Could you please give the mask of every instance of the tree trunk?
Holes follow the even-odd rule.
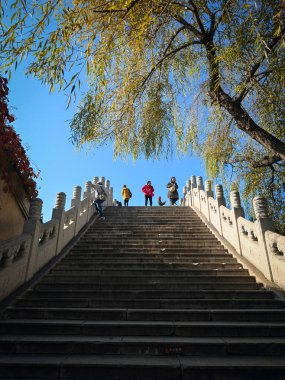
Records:
[[[219,67],[216,56],[215,47],[213,41],[209,38],[205,44],[210,70],[210,96],[213,101],[225,109],[235,120],[238,128],[243,131],[253,139],[259,143],[272,153],[274,156],[278,156],[281,160],[285,160],[285,143],[280,140],[259,126],[254,121],[239,103],[232,98],[222,89],[220,80]]]

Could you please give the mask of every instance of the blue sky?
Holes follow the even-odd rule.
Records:
[[[114,189],[114,198],[121,200],[121,190],[124,183],[131,189],[133,196],[129,205],[144,205],[144,198],[141,187],[150,179],[155,189],[155,200],[160,195],[166,200],[166,185],[171,176],[176,176],[182,194],[182,188],[191,175],[202,175],[205,181],[205,169],[202,160],[188,156],[182,159],[174,157],[168,160],[153,161],[139,160],[134,163],[131,159],[127,162],[118,159],[114,160],[112,146],[102,148],[87,152],[83,150],[78,152],[69,140],[70,135],[69,122],[75,109],[76,105],[71,103],[69,109],[66,109],[66,96],[62,93],[55,92],[50,95],[48,86],[43,85],[34,78],[27,78],[19,68],[13,74],[9,85],[10,91],[9,96],[11,112],[17,118],[13,125],[16,131],[20,136],[25,147],[29,147],[27,153],[32,163],[40,169],[42,179],[39,183],[39,196],[43,201],[43,211],[44,221],[50,220],[57,192],[65,192],[67,196],[66,210],[70,208],[70,203],[74,186],[78,185],[84,187],[85,181],[92,180],[94,176],[104,176],[109,179]]]

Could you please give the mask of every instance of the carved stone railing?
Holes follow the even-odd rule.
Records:
[[[29,216],[24,226],[23,233],[11,239],[0,242],[0,300],[2,300],[19,287],[28,281],[42,268],[51,260],[61,252],[66,246],[78,233],[83,228],[93,215],[95,211],[93,204],[94,198],[94,192],[92,188],[92,182],[88,180],[85,184],[83,199],[81,199],[81,187],[77,185],[74,189],[70,209],[65,212],[66,194],[61,192],[57,194],[55,205],[52,212],[52,219],[45,223],[41,223],[42,204],[42,200],[37,198],[31,201],[29,212]],[[113,190],[110,186],[110,181],[105,182],[105,178],[101,176],[100,181],[104,184],[108,196],[106,201],[104,202],[103,207],[113,205]],[[99,177],[94,177],[93,184],[99,181]]]
[[[230,192],[231,209],[227,208],[223,192],[223,188],[220,184],[215,186],[216,198],[214,198],[211,186],[211,181],[206,181],[204,190],[202,178],[193,176],[186,183],[186,187],[184,187],[184,205],[193,207],[204,217],[210,227],[217,231],[235,250],[238,254],[245,258],[265,276],[269,281],[273,282],[281,288],[285,288],[285,236],[280,235],[273,232],[273,223],[268,214],[265,198],[259,197],[255,197],[253,203],[256,219],[256,221],[252,222],[244,218],[244,211],[241,205],[239,192],[235,190]]]

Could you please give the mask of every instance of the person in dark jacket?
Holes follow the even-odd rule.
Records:
[[[103,214],[102,205],[102,204],[105,200],[107,198],[107,194],[101,182],[98,182],[95,184],[90,185],[93,187],[95,191],[94,198],[94,205],[97,213],[99,213],[99,219],[105,220],[105,218]]]
[[[149,199],[150,206],[152,206],[152,198],[154,195],[154,189],[152,185],[151,186],[151,181],[148,181],[147,184],[142,187],[142,191],[145,195],[145,206],[147,206]]]
[[[170,205],[172,206],[176,205],[176,203],[179,198],[178,190],[178,185],[176,182],[176,178],[174,177],[172,177],[169,183],[168,183],[166,187],[168,188],[168,193],[167,195],[170,201]]]

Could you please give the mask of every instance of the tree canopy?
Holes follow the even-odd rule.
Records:
[[[89,86],[71,123],[72,139],[79,146],[87,142],[97,145],[113,142],[115,155],[152,158],[170,155],[175,148],[184,154],[192,150],[205,157],[208,173],[216,177],[225,166],[238,171],[249,184],[253,174],[262,177],[260,173],[280,191],[284,193],[285,131],[284,120],[285,56],[284,51],[285,9],[283,0],[261,0],[257,2],[246,0],[114,0],[16,0],[9,8],[2,3],[2,36],[1,51],[2,71],[9,71],[25,58],[29,57],[27,72],[39,78],[53,90],[56,86],[69,92],[69,99],[80,91],[80,81],[86,72]]]

